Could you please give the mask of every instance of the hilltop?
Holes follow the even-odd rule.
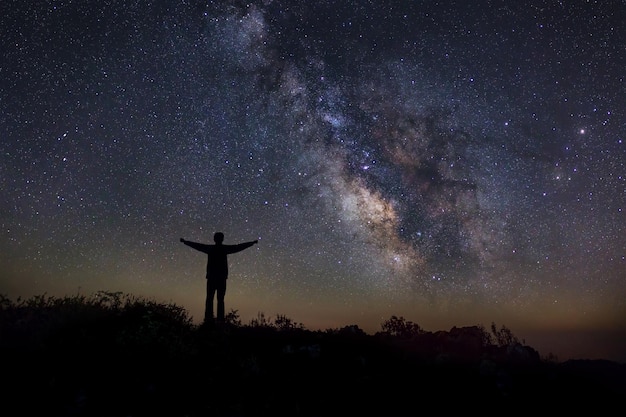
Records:
[[[285,316],[266,318],[262,313],[248,324],[243,324],[233,310],[221,326],[195,326],[184,308],[172,304],[160,303],[119,293],[101,292],[91,297],[79,296],[60,298],[40,296],[14,302],[5,297],[0,299],[0,352],[5,361],[1,388],[5,405],[12,416],[229,416],[424,415],[448,416],[477,412],[483,415],[522,415],[552,412],[609,411],[620,405],[626,389],[626,365],[608,361],[569,361],[560,363],[552,358],[541,358],[535,349],[520,342],[506,327],[492,324],[489,332],[482,326],[461,327],[426,333],[416,324],[395,315],[381,325],[381,331],[371,336],[354,326],[312,332]]]

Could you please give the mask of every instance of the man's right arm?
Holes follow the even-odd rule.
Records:
[[[254,244],[258,244],[258,240],[247,242],[246,242],[234,245],[225,245],[223,246],[227,248],[227,253],[231,254],[239,252],[254,245]]]

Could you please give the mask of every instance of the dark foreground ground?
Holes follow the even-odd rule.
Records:
[[[309,331],[288,321],[263,321],[245,326],[236,321],[222,326],[192,326],[182,309],[145,302],[97,310],[103,306],[67,305],[55,306],[49,301],[31,305],[10,305],[6,301],[0,319],[0,345],[3,364],[0,391],[4,416],[333,416],[337,415],[386,416],[535,415],[575,413],[614,414],[623,409],[626,396],[626,365],[608,361],[570,361],[562,363],[540,358],[535,350],[516,341],[494,343],[481,327],[456,328],[434,333],[420,331],[417,326],[394,327],[370,336],[354,326],[324,331]]]

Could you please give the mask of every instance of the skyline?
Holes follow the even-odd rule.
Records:
[[[626,177],[624,58],[626,8],[623,2],[574,3],[485,1],[471,4],[448,2],[316,2],[267,0],[247,2],[142,2],[12,2],[0,6],[3,62],[0,66],[2,227],[0,292],[12,298],[46,293],[52,295],[120,291],[177,303],[200,321],[204,310],[206,257],[181,245],[179,238],[211,244],[214,232],[223,231],[226,245],[259,239],[255,247],[231,256],[225,311],[236,310],[245,323],[262,311],[266,316],[285,315],[313,330],[355,325],[372,334],[392,315],[401,316],[432,332],[467,325],[505,325],[543,355],[554,352],[560,359],[598,357],[626,361]]]

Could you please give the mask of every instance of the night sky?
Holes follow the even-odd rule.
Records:
[[[356,325],[370,334],[394,314],[432,331],[472,325],[504,325],[543,355],[554,353],[556,357],[626,359],[626,3],[622,1],[220,1],[13,1],[0,2],[0,169],[1,201],[0,292],[13,299],[42,294],[58,296],[114,291],[180,304],[199,322],[204,312],[206,256],[180,243],[178,238],[212,244],[214,231],[223,231],[226,245],[258,239],[260,244],[231,256],[225,311],[236,310],[245,324],[262,312],[269,317],[282,314],[312,330]]]

